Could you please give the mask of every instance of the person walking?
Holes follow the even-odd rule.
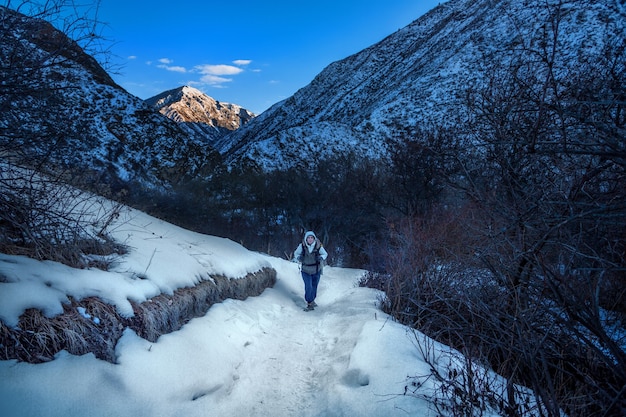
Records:
[[[294,259],[301,263],[301,274],[304,282],[305,296],[305,300],[307,304],[306,310],[313,310],[316,305],[315,300],[317,294],[317,290],[324,264],[328,254],[313,231],[307,231],[304,236],[302,243],[294,250]]]

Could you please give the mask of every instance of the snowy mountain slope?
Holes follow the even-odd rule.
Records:
[[[367,49],[328,66],[308,85],[286,100],[276,104],[243,128],[228,135],[215,145],[231,164],[249,160],[266,169],[280,169],[328,155],[340,155],[352,150],[360,154],[384,156],[387,144],[394,136],[411,135],[419,128],[426,128],[435,124],[462,124],[463,116],[461,99],[467,86],[480,86],[484,72],[503,57],[499,54],[511,49],[521,42],[530,42],[540,34],[551,18],[545,1],[536,0],[449,0],[409,25]],[[617,0],[581,0],[563,2],[560,29],[560,51],[566,51],[563,60],[582,61],[590,58],[607,35],[611,24],[624,25],[624,5]]]
[[[231,131],[239,129],[257,115],[235,104],[222,103],[192,87],[185,86],[170,90],[145,100],[146,104],[155,108],[163,115],[181,124],[186,128],[205,136],[212,142],[217,140]]]
[[[0,32],[3,40],[0,46],[0,77],[3,81],[0,98],[0,125],[4,128],[0,137],[0,146],[10,157],[43,158],[47,171],[75,171],[89,182],[109,184],[112,189],[124,188],[130,182],[148,187],[167,186],[187,176],[202,176],[212,171],[215,159],[219,157],[202,136],[191,134],[189,130],[160,114],[140,99],[131,95],[115,84],[100,66],[78,46],[46,22],[30,18],[0,6]]]

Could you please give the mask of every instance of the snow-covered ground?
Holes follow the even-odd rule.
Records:
[[[178,331],[162,336],[153,344],[127,329],[116,347],[117,363],[113,364],[95,358],[92,354],[77,356],[62,352],[51,362],[36,365],[14,361],[0,361],[0,415],[4,417],[31,416],[134,416],[204,416],[434,416],[435,412],[426,400],[404,394],[410,375],[429,375],[429,367],[418,353],[416,341],[425,337],[394,322],[376,307],[380,292],[355,285],[365,271],[326,267],[319,287],[318,308],[311,312],[303,311],[303,286],[297,263],[248,251],[230,240],[201,235],[173,226],[136,211],[130,211],[114,230],[114,236],[125,241],[132,249],[108,272],[93,270],[76,270],[51,262],[38,262],[22,257],[0,255],[0,319],[13,326],[22,310],[35,305],[54,316],[67,293],[77,296],[98,295],[116,305],[121,313],[130,314],[126,299],[141,300],[161,291],[167,292],[219,272],[237,277],[269,264],[277,270],[277,284],[260,295],[243,301],[227,300],[212,307],[205,316],[192,320]],[[434,387],[425,383],[420,392],[427,398]],[[445,356],[446,347],[436,345]]]

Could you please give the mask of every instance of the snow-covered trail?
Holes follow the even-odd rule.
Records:
[[[163,336],[154,344],[127,330],[116,348],[118,363],[112,364],[95,359],[92,355],[77,357],[63,353],[50,363],[33,365],[9,361],[0,363],[0,415],[5,417],[90,416],[174,417],[241,416],[383,416],[430,415],[426,401],[403,395],[407,376],[429,371],[418,356],[412,333],[390,320],[377,309],[378,291],[357,287],[356,282],[364,271],[326,267],[320,283],[316,311],[304,312],[303,287],[297,264],[271,257],[270,261],[278,273],[278,281],[275,287],[245,301],[229,300],[213,306],[205,316],[192,320],[178,331]]]
[[[257,321],[262,324],[262,334],[255,338],[255,342],[247,345],[246,360],[237,366],[237,381],[232,390],[236,397],[246,397],[250,400],[247,404],[227,403],[220,407],[220,415],[257,415],[290,416],[345,415],[341,394],[342,387],[356,388],[369,385],[369,376],[356,369],[348,369],[351,354],[367,321],[376,319],[375,300],[371,291],[355,289],[355,282],[363,271],[352,271],[343,275],[335,273],[329,268],[320,283],[317,310],[310,312],[303,311],[304,301],[302,297],[303,290],[299,274],[283,277],[272,291],[260,303],[275,302],[271,308],[255,307],[256,302],[244,303],[236,316],[241,317],[250,311],[265,312]],[[264,380],[256,380],[260,376],[265,376]]]

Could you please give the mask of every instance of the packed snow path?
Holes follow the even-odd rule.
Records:
[[[414,334],[389,319],[377,309],[379,292],[355,285],[364,271],[326,267],[320,283],[316,310],[304,312],[303,287],[297,265],[277,258],[269,258],[278,273],[278,283],[260,296],[241,301],[229,300],[213,306],[205,316],[192,320],[178,331],[163,336],[155,343],[147,342],[128,329],[117,346],[117,364],[111,364],[96,359],[91,355],[77,357],[63,353],[50,363],[34,365],[9,361],[0,363],[0,416],[131,416],[135,417],[214,416],[386,416],[431,415],[426,401],[403,395],[407,376],[427,372],[428,368],[418,357]]]
[[[248,397],[253,400],[246,404],[225,404],[222,415],[252,415],[297,416],[344,415],[341,393],[349,389],[369,386],[369,376],[358,368],[349,369],[350,356],[367,321],[376,319],[375,302],[370,291],[357,291],[354,284],[360,273],[356,271],[341,279],[335,274],[329,271],[320,284],[319,306],[315,311],[305,312],[299,275],[290,278],[294,281],[280,280],[275,289],[287,302],[275,303],[272,309],[265,310],[264,317],[259,317],[251,323],[254,327],[258,322],[259,328],[255,343],[247,345],[248,354],[244,362],[236,366],[237,371],[232,389],[236,397]],[[239,319],[252,311],[249,305],[245,305],[238,315]]]

